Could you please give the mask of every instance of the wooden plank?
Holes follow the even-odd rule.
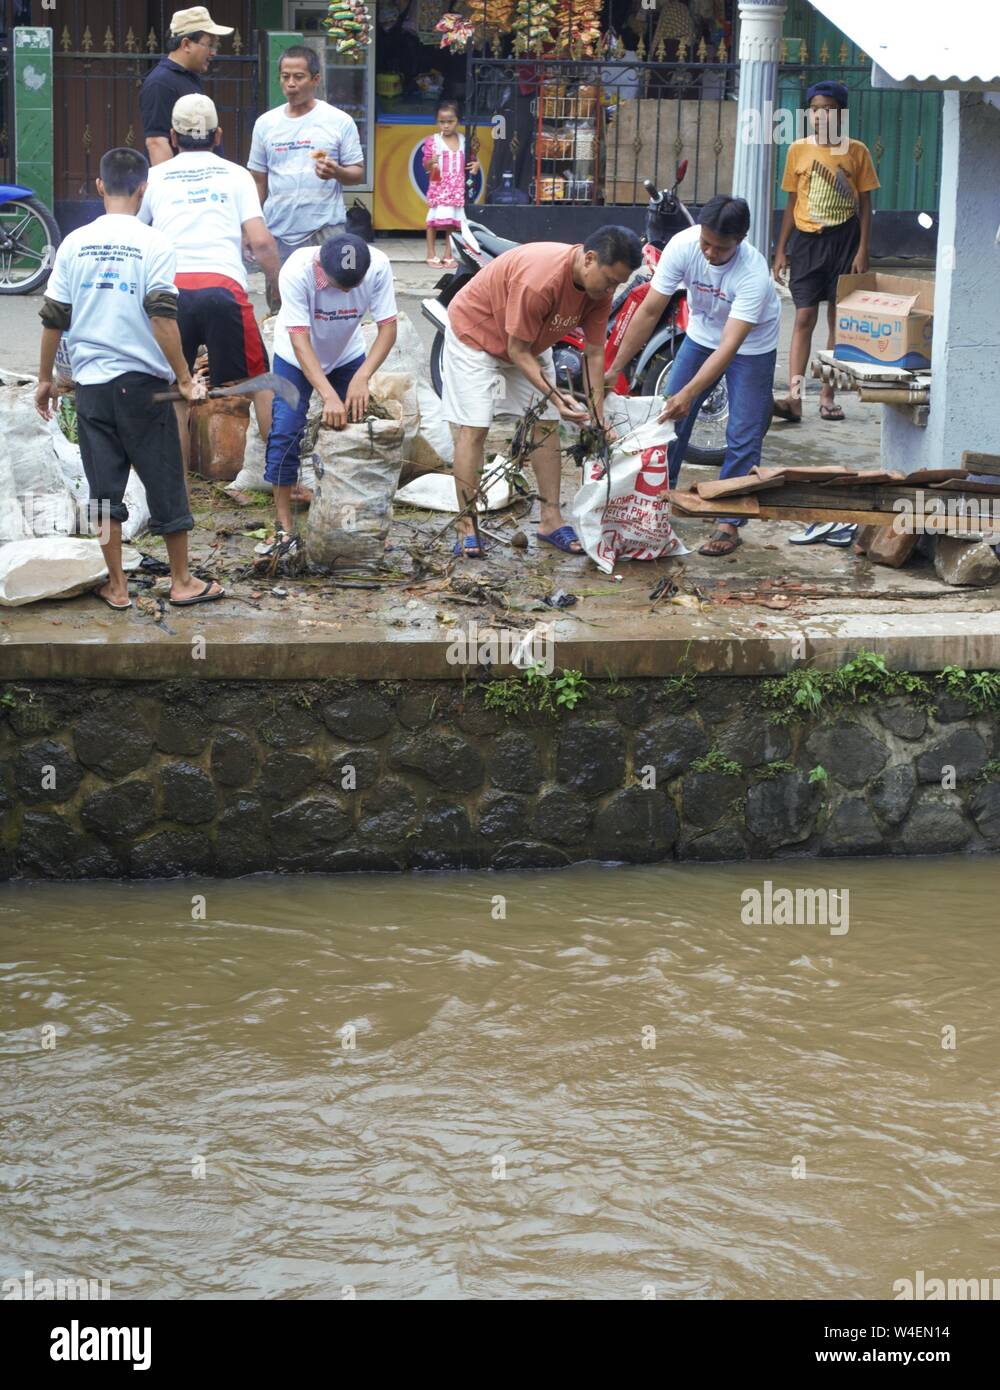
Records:
[[[782,487],[782,480],[778,478],[769,479],[752,475],[745,475],[722,480],[696,483],[696,490],[699,496],[709,500],[734,494],[747,495],[761,491]]]
[[[675,510],[692,515],[724,516],[728,515],[753,517],[759,515],[759,504],[755,496],[742,496],[716,501],[702,498],[692,492],[673,492],[671,496],[671,503]]]
[[[759,515],[761,520],[783,520],[807,524],[811,522],[828,522],[832,520],[838,520],[846,524],[868,525],[882,527],[891,525],[895,514],[888,512],[878,512],[840,507],[832,508],[813,508],[806,506],[788,506],[774,505],[767,502],[761,504]],[[720,508],[717,515],[725,515],[724,510]]]
[[[1000,454],[987,453],[971,451],[963,451],[962,456],[963,467],[972,472],[991,474],[1000,474]]]

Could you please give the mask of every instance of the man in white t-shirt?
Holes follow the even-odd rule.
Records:
[[[369,402],[368,382],[395,344],[397,311],[391,265],[386,255],[355,235],[344,234],[328,239],[319,250],[309,247],[294,252],[279,275],[282,304],[275,327],[273,371],[295,384],[300,396],[294,410],[276,396],[272,429],[267,443],[265,479],[272,484],[278,528],[275,545],[286,547],[292,533],[291,492],[299,473],[301,441],[314,388],[323,400],[322,424],[340,429],[349,421],[363,421]],[[377,335],[366,360],[360,323],[368,311],[377,324]]]
[[[363,152],[356,123],[347,113],[317,98],[320,82],[320,67],[316,52],[303,44],[287,48],[279,62],[279,78],[286,103],[263,114],[255,122],[248,165],[264,207],[265,220],[276,240],[282,264],[294,250],[307,245],[318,245],[344,230],[346,217],[342,187],[360,184],[364,177]]]
[[[90,491],[92,513],[110,578],[93,591],[110,609],[125,610],[132,607],[122,563],[122,524],[129,516],[123,497],[132,467],[145,486],[152,533],[164,535],[171,572],[170,603],[182,607],[224,597],[218,582],[194,580],[188,567],[187,533],[193,526],[186,486],[176,418],[170,404],[155,399],[174,379],[186,402],[204,398],[204,387],[193,380],[184,359],[176,321],[175,255],[163,235],[135,220],[149,173],[146,159],[134,149],[110,149],[101,159],[97,188],[104,201],[105,214],[67,235],[58,249],[40,313],[43,329],[35,406],[44,419],[50,418],[60,394],[52,378],[56,355],[64,333],[72,367],[81,456]]]
[[[781,315],[780,304],[766,259],[744,240],[750,225],[750,209],[743,199],[719,194],[704,205],[697,225],[671,238],[661,255],[650,288],[628,328],[606,378],[610,381],[640,352],[679,286],[687,287],[689,328],[669,374],[669,394],[660,419],[679,421],[676,437],[669,448],[670,482],[675,483],[698,411],[720,379],[725,377],[729,401],[726,456],[719,479],[745,475],[760,462],[762,442],[771,418],[774,374]],[[739,544],[739,519],[722,520],[699,553],[711,556],[729,555]]]
[[[264,273],[270,299],[277,301],[279,264],[275,243],[266,225],[253,179],[242,166],[214,155],[221,138],[216,107],[206,95],[192,94],[180,98],[173,108],[171,138],[178,156],[153,167],[138,217],[163,233],[177,255],[178,323],[186,359],[192,368],[200,345],[207,347],[210,385],[219,386],[244,380],[268,371],[267,355],[247,292],[249,284],[241,253],[245,237]],[[270,428],[270,392],[254,396],[260,432],[265,439]]]

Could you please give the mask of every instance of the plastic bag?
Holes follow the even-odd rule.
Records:
[[[62,435],[54,421],[44,421],[34,408],[34,384],[12,385],[0,386],[0,472],[4,476],[0,488],[0,540],[20,540],[34,535],[73,534],[76,528],[76,510],[73,497],[66,485],[54,442],[54,434]]]
[[[628,398],[612,395],[607,398],[604,417],[617,436],[611,451],[610,482],[601,461],[588,459],[583,466],[583,482],[574,499],[570,513],[581,544],[602,571],[611,573],[619,559],[651,560],[689,553],[671,526],[667,449],[675,434],[671,422],[656,422],[664,403],[657,397]]]
[[[49,599],[68,598],[93,587],[108,575],[99,543],[93,539],[51,536],[18,541],[0,546],[0,606],[12,607]],[[139,551],[123,546],[122,563],[126,572],[137,569],[141,563]]]
[[[410,481],[396,492],[396,500],[423,509],[457,513],[460,509],[458,501],[456,480],[452,474],[427,473]],[[479,501],[478,511],[501,510],[510,504],[512,493],[507,478],[500,476],[487,485],[485,502]],[[488,473],[502,462],[501,456],[496,456],[486,471]]]
[[[409,462],[422,471],[446,470],[453,466],[454,456],[454,442],[450,427],[444,418],[441,400],[428,382],[421,381],[416,385],[419,416],[419,426],[411,447]]]
[[[386,404],[390,401],[397,401],[401,408],[401,421],[403,429],[402,451],[404,462],[410,459],[420,423],[420,416],[415,379],[411,372],[389,371],[382,367],[369,379],[370,396],[380,404]]]
[[[321,428],[318,432],[315,457],[316,487],[305,530],[306,552],[310,563],[329,570],[376,568],[382,559],[392,515],[392,503],[402,466],[402,408],[397,400],[385,404],[389,419],[373,419],[338,430]]]

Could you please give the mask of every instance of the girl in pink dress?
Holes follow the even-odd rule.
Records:
[[[429,177],[427,219],[427,264],[434,267],[454,267],[456,263],[448,253],[448,232],[460,226],[465,204],[465,178],[467,173],[476,173],[478,166],[474,160],[466,164],[464,136],[458,132],[458,108],[452,101],[442,101],[437,108],[438,133],[427,138],[423,147],[423,166]],[[440,229],[444,235],[446,257],[441,259],[436,253],[437,233]]]

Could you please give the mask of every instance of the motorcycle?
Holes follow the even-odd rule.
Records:
[[[61,240],[61,234],[52,213],[30,188],[16,184],[0,184],[0,295],[27,294],[44,284],[50,275],[56,250]]]
[[[672,236],[695,224],[693,218],[676,193],[687,171],[687,160],[676,167],[674,186],[660,191],[650,179],[643,182],[649,195],[642,265],[617,292],[612,302],[605,353],[606,368],[613,361],[629,323],[648,292],[660,254]],[[482,267],[521,243],[495,236],[486,226],[463,218],[461,229],[451,235],[451,248],[458,267],[438,282],[439,296],[422,300],[422,313],[438,329],[431,348],[431,379],[439,397],[442,390],[442,369],[448,304]],[[688,328],[687,293],[681,288],[672,295],[647,343],[618,379],[615,389],[621,394],[669,396],[670,372]],[[720,466],[724,459],[729,408],[727,387],[723,378],[703,402],[685,457],[692,463]],[[582,392],[585,344],[582,332],[570,331],[552,348],[557,382]]]

